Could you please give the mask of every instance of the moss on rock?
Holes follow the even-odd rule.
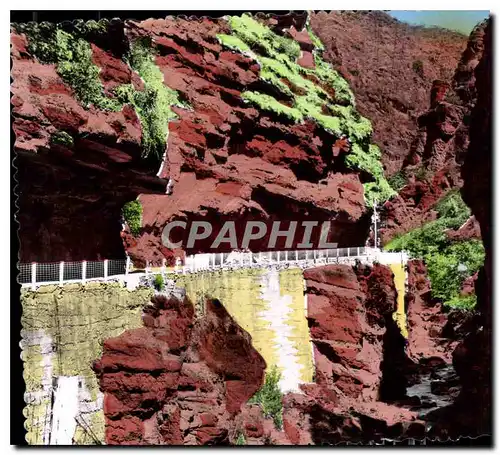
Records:
[[[99,109],[112,110],[120,110],[122,106],[117,100],[107,97],[104,92],[104,88],[99,77],[100,68],[93,63],[91,44],[84,39],[85,32],[96,27],[101,28],[106,25],[91,21],[96,24],[79,29],[75,28],[72,34],[62,29],[62,24],[54,24],[45,22],[39,23],[13,24],[18,33],[24,33],[28,40],[28,50],[42,63],[56,64],[57,72],[61,77],[73,90],[77,99],[87,108],[93,105]]]
[[[301,122],[308,119],[314,121],[335,137],[348,136],[353,145],[352,152],[348,157],[346,163],[350,168],[359,169],[372,176],[374,180],[364,184],[366,203],[371,206],[375,199],[383,202],[395,194],[385,178],[378,148],[370,144],[372,129],[371,122],[356,111],[354,96],[347,81],[322,58],[321,52],[324,48],[317,36],[307,27],[310,37],[316,48],[314,52],[315,69],[305,68],[296,63],[300,53],[300,45],[292,39],[276,34],[268,27],[247,14],[227,18],[231,29],[231,35],[217,35],[222,45],[253,57],[260,64],[260,77],[277,88],[287,98],[293,101],[287,106],[271,95],[253,91],[243,92],[242,98],[264,110],[271,111],[294,122]]]
[[[155,63],[155,57],[156,53],[152,42],[147,39],[138,39],[131,44],[127,60],[130,66],[142,79],[144,83],[144,90],[137,90],[130,84],[120,86],[115,91],[117,98],[123,103],[129,103],[133,105],[141,121],[142,131],[143,157],[149,157],[158,161],[162,159],[166,146],[169,122],[178,117],[171,107],[176,106],[187,107],[181,101],[177,92],[165,85],[163,73]]]

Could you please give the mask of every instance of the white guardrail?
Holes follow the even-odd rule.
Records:
[[[348,264],[353,264],[357,261],[369,264],[376,262],[386,264],[399,262],[406,263],[408,257],[406,253],[387,253],[375,248],[363,247],[333,249],[260,252],[256,253],[248,252],[213,253],[190,255],[185,258],[184,264],[179,264],[173,268],[167,268],[164,263],[163,267],[151,268],[148,264],[144,270],[134,268],[129,258],[117,260],[59,262],[47,263],[23,263],[19,264],[18,282],[24,287],[31,287],[35,289],[37,285],[46,284],[81,283],[92,281],[128,280],[133,277],[135,282],[142,276],[157,273],[167,274],[178,273],[195,273],[201,271],[211,271],[223,269],[274,267],[282,268],[293,267],[305,269],[333,263]]]

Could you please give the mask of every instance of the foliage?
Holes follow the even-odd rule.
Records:
[[[163,73],[155,64],[155,53],[151,42],[147,40],[138,40],[132,44],[127,59],[132,69],[140,75],[144,82],[145,87],[143,91],[135,90],[132,85],[122,85],[114,91],[120,102],[133,104],[142,124],[142,133],[143,157],[150,157],[156,160],[161,160],[165,151],[169,122],[178,117],[172,109],[173,105],[182,105],[176,91],[167,87],[164,83]]]
[[[432,173],[423,165],[422,164],[415,172],[415,178],[419,181],[427,181],[431,177]]]
[[[446,303],[458,297],[461,286],[464,280],[469,276],[477,272],[484,262],[484,248],[482,244],[479,240],[474,239],[456,243],[446,247],[443,251],[436,254],[426,256],[425,259],[429,275],[432,285],[432,291],[433,297],[438,298]]]
[[[250,47],[236,36],[231,35],[217,34],[217,37],[222,45],[232,49],[241,51],[242,52],[250,51]]]
[[[246,445],[246,440],[243,434],[243,433],[240,432],[236,440],[235,445]]]
[[[270,371],[266,375],[264,386],[249,400],[249,403],[259,404],[261,407],[265,417],[273,418],[274,423],[277,428],[281,430],[282,424],[282,415],[283,411],[282,394],[278,384],[281,378],[281,374],[277,367],[273,366]]]
[[[360,169],[373,176],[374,182],[365,184],[365,197],[369,206],[374,198],[378,198],[381,202],[392,196],[394,192],[386,181],[380,161],[380,153],[374,150],[369,144],[372,128],[370,121],[362,116],[356,111],[354,97],[347,81],[322,58],[321,53],[324,47],[318,37],[314,35],[308,24],[307,29],[315,48],[314,55],[315,69],[301,67],[296,61],[300,54],[300,46],[296,41],[277,34],[247,14],[228,18],[231,29],[231,35],[218,35],[219,41],[228,48],[252,55],[260,65],[260,77],[275,87],[282,93],[284,98],[291,100],[291,105],[286,105],[271,95],[258,92],[244,92],[242,98],[262,109],[274,112],[295,122],[301,122],[307,119],[313,120],[335,137],[346,135],[355,146],[351,157],[347,161],[348,166]]]
[[[52,143],[62,145],[70,148],[74,146],[74,141],[72,136],[71,135],[64,131],[58,131],[51,135],[51,141]]]
[[[400,170],[388,178],[388,182],[391,187],[394,191],[399,192],[407,183],[407,178],[405,174],[404,170]]]
[[[274,98],[268,95],[258,92],[247,91],[242,94],[243,99],[257,105],[262,109],[271,111],[276,113],[279,115],[283,115],[296,121],[300,121],[303,117],[301,113],[298,109],[291,108],[281,103]]]
[[[469,311],[474,309],[477,303],[477,296],[474,294],[470,295],[464,296],[461,295],[452,297],[451,299],[445,302],[445,305],[451,308],[456,309],[462,310]]]
[[[93,105],[100,109],[113,110],[121,110],[121,104],[116,100],[105,96],[103,86],[99,78],[99,68],[93,63],[91,46],[82,36],[83,30],[68,33],[62,29],[60,24],[42,23],[32,23],[13,25],[19,33],[24,33],[28,40],[28,49],[40,62],[56,64],[58,73],[65,82],[72,87],[78,100],[86,107]]]
[[[154,287],[157,291],[161,291],[164,290],[165,286],[164,279],[162,274],[159,274],[155,275],[153,283]]]
[[[461,198],[459,191],[451,191],[435,206],[439,214],[438,219],[394,239],[386,245],[385,249],[391,251],[408,251],[413,258],[421,258],[425,261],[432,287],[432,296],[441,300],[449,307],[470,308],[475,304],[475,298],[460,296],[460,290],[464,280],[478,271],[484,262],[484,248],[480,240],[472,239],[456,242],[449,240],[445,231],[449,229],[457,229],[470,217],[470,211]]]
[[[140,232],[142,221],[142,205],[138,200],[134,200],[126,203],[123,207],[122,212],[123,217],[129,227],[132,234],[136,237]]]
[[[73,22],[73,26],[75,30],[79,35],[83,37],[87,37],[91,35],[103,35],[107,33],[110,21],[107,19],[102,19],[98,21],[92,20],[84,21],[86,20],[78,19]]]
[[[438,213],[440,218],[459,218],[462,224],[470,217],[471,213],[470,209],[465,203],[461,197],[460,190],[455,189],[448,192],[445,197],[436,204],[435,208]]]
[[[384,172],[381,162],[381,154],[380,150],[377,146],[372,144],[368,146],[368,153],[364,152],[358,144],[353,144],[351,153],[347,155],[346,160],[347,164],[369,173],[374,177],[375,182],[369,182],[364,184],[365,198],[367,205],[372,206],[374,201],[384,201],[396,194],[390,186],[384,176]]]

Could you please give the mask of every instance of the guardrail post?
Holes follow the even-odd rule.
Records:
[[[295,254],[295,259],[298,263],[298,252],[296,249]]]
[[[59,283],[62,287],[63,284],[64,276],[64,261],[61,261],[59,265]]]
[[[82,261],[82,283],[85,283],[86,279],[86,275],[87,261]]]
[[[351,257],[349,255],[349,251],[350,249],[348,246],[347,251],[347,257]]]
[[[104,273],[104,280],[107,280],[108,276],[108,259],[104,259],[103,263]]]
[[[36,271],[37,265],[36,267],[36,262],[32,262],[31,269],[31,278],[32,290],[35,290],[36,288]]]
[[[130,267],[130,258],[131,257],[127,256],[126,260],[125,275],[128,276]]]
[[[360,254],[360,249],[361,248],[357,247],[357,255],[359,258]]]
[[[277,251],[277,257],[276,255],[277,259],[277,262],[279,265],[280,261],[280,251]]]

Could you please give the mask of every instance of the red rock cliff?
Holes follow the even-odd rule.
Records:
[[[152,305],[144,311],[144,328],[127,331],[118,337],[104,341],[103,356],[94,365],[104,396],[104,411],[106,419],[106,443],[111,444],[156,445],[160,444],[214,445],[225,445],[234,442],[235,416],[241,412],[241,408],[263,383],[265,362],[252,346],[250,337],[233,319],[218,301],[207,299],[204,317],[195,320],[193,307],[190,302],[157,296],[152,299]]]

